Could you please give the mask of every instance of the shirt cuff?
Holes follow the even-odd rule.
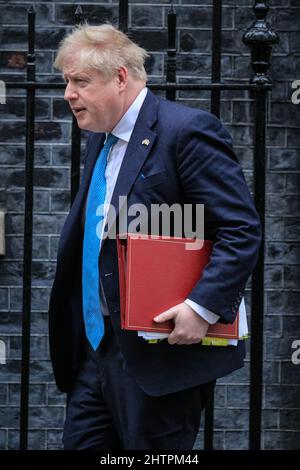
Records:
[[[217,322],[220,317],[220,316],[193,301],[189,299],[186,299],[185,302],[188,305],[198,314],[208,322],[208,323],[213,324]]]

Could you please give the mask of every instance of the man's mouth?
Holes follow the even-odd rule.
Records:
[[[82,112],[87,110],[85,109],[87,108],[79,107],[74,108],[76,107],[72,108],[72,110],[76,117],[77,116]]]

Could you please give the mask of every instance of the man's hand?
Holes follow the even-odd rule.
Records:
[[[154,318],[154,322],[160,323],[172,319],[174,319],[175,327],[168,337],[169,344],[188,345],[199,343],[205,336],[209,326],[209,323],[196,313],[193,309],[183,302],[160,314]]]

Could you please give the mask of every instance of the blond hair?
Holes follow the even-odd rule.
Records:
[[[109,24],[105,24],[98,26],[92,26],[85,24],[76,27],[74,31],[65,37],[60,44],[54,65],[57,69],[62,70],[66,56],[79,52],[78,64],[79,68],[91,68],[98,69],[107,80],[111,79],[117,74],[120,67],[125,66],[133,78],[147,82],[147,75],[144,67],[144,63],[148,53],[142,48],[129,39],[124,33]]]

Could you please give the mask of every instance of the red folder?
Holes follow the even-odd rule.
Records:
[[[199,240],[173,237],[153,236],[141,234],[122,234],[117,237],[121,310],[121,328],[128,330],[139,330],[153,332],[171,332],[174,328],[173,320],[158,324],[152,320],[157,315],[174,306],[184,301],[196,283],[200,278],[205,267],[209,262],[212,249],[212,242],[208,240]],[[238,339],[238,315],[232,324],[217,323],[210,326],[206,336],[211,337],[219,337],[229,339]]]

